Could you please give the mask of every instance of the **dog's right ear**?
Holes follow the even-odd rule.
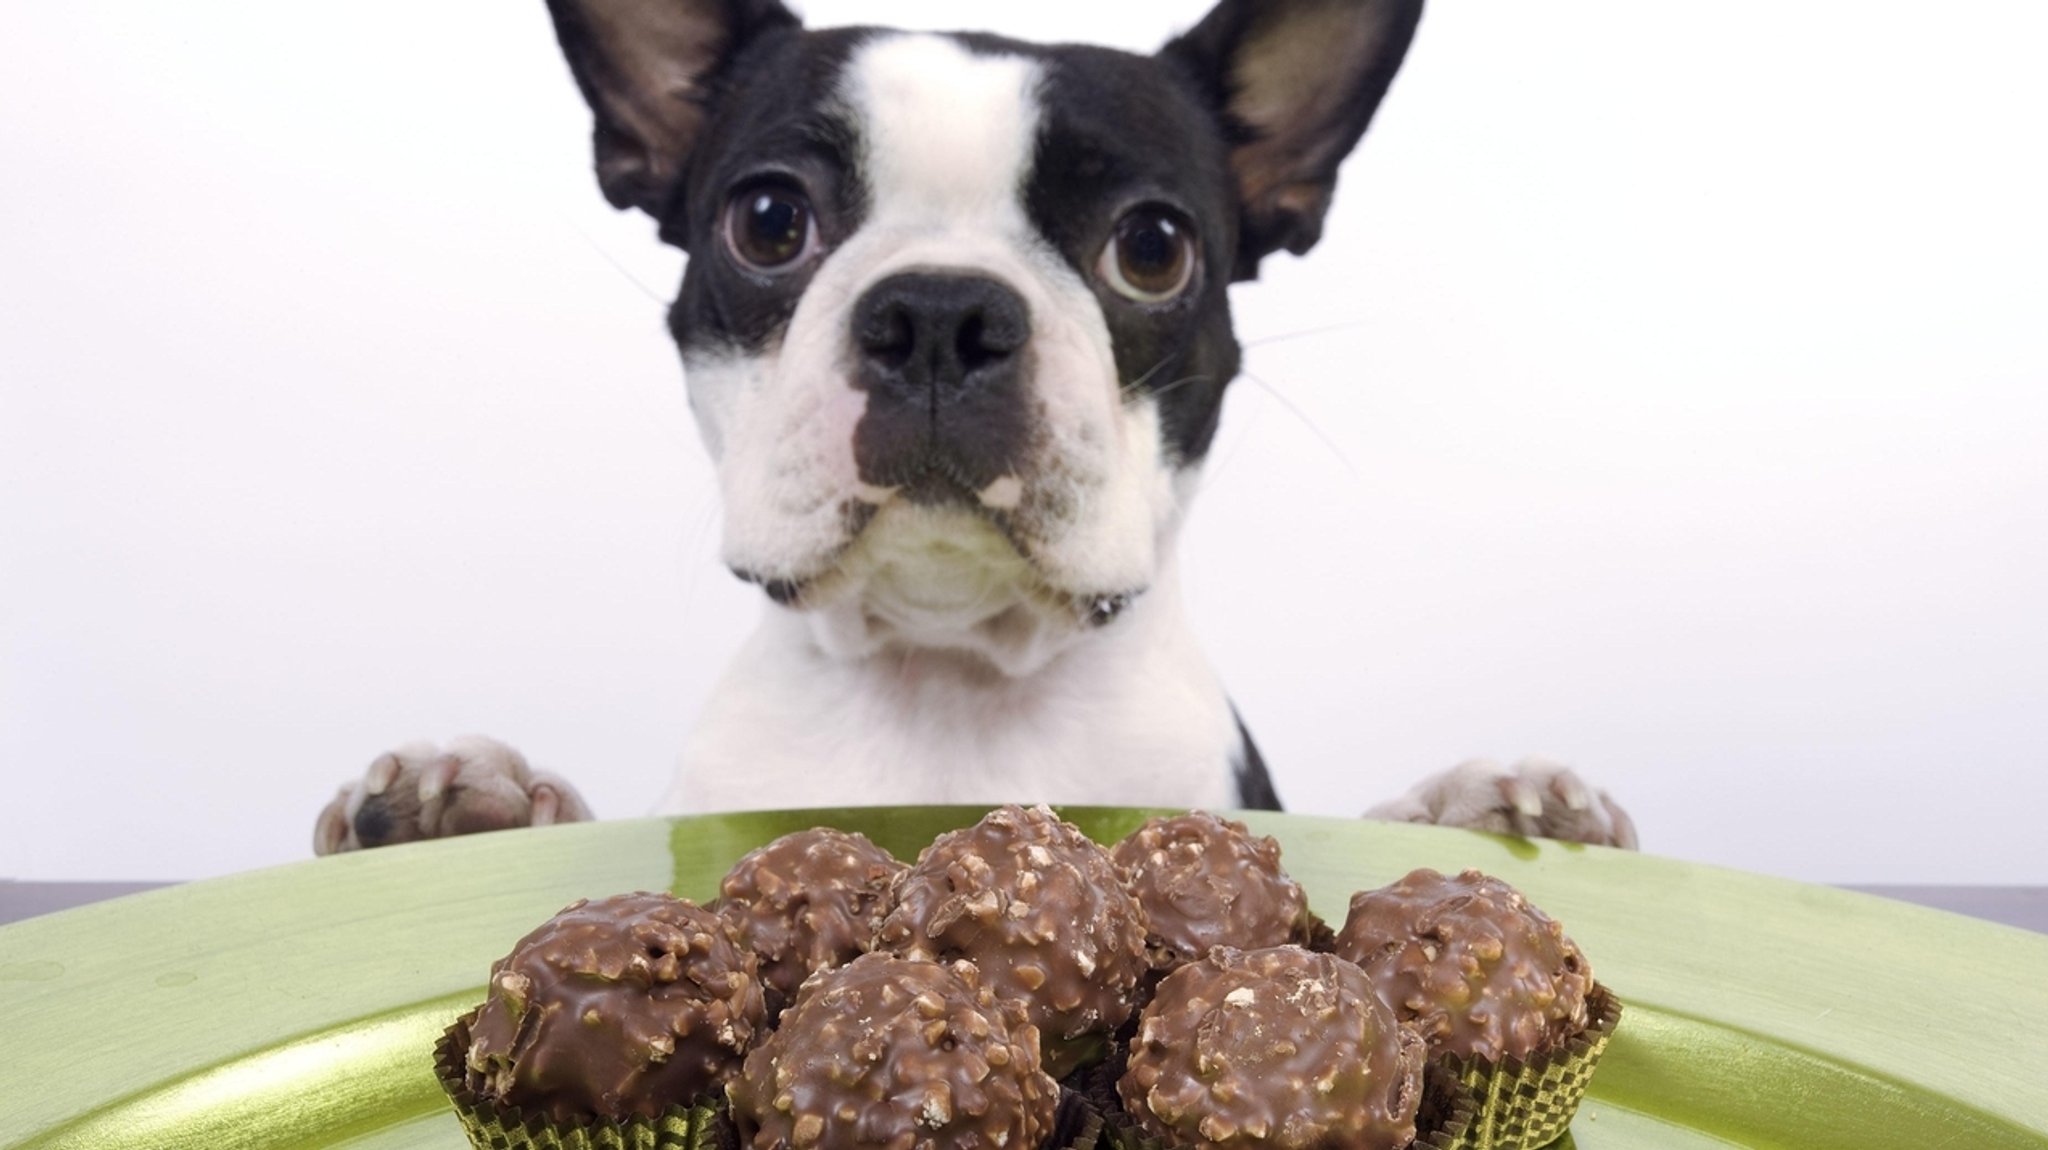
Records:
[[[799,20],[777,0],[547,0],[558,38],[578,85],[595,116],[594,142],[596,174],[606,199],[616,208],[638,208],[659,220],[669,213],[685,164],[711,118],[713,100],[726,67],[745,45],[767,30],[798,27]]]

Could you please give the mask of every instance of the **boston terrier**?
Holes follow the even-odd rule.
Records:
[[[723,561],[768,600],[762,622],[708,699],[662,813],[754,807],[1031,801],[1173,807],[1279,808],[1275,785],[1186,619],[1174,547],[1240,361],[1227,292],[1278,252],[1306,253],[1320,236],[1341,167],[1387,93],[1419,22],[1422,0],[1226,0],[1156,54],[867,28],[809,30],[777,0],[548,0],[559,42],[594,117],[595,174],[611,205],[645,212],[690,258],[668,321],[725,503]],[[315,840],[320,853],[481,829],[589,818],[575,790],[491,739],[385,753],[321,814]],[[1561,765],[1529,760],[1510,769],[1478,761],[1435,776],[1370,815],[1633,846],[1627,815]]]

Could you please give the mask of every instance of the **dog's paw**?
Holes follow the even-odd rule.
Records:
[[[1366,818],[1424,823],[1635,849],[1639,846],[1634,826],[1628,814],[1604,792],[1588,785],[1569,766],[1532,756],[1508,768],[1489,760],[1473,760],[1425,779],[1405,795],[1365,811]]]
[[[319,855],[492,830],[590,820],[594,815],[574,788],[555,775],[534,771],[516,750],[491,738],[472,736],[452,740],[445,748],[416,742],[377,757],[361,778],[345,785],[316,821],[314,848]]]

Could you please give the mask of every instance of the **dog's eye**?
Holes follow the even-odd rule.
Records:
[[[1098,264],[1098,275],[1118,293],[1137,302],[1159,303],[1179,295],[1191,282],[1198,260],[1190,226],[1180,216],[1163,207],[1149,206],[1132,210],[1119,220]]]
[[[813,253],[818,244],[817,230],[810,202],[800,190],[779,184],[754,184],[734,194],[727,207],[725,232],[728,246],[740,263],[757,270],[774,271],[791,267]]]

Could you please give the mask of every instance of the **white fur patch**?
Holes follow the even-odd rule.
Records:
[[[945,802],[977,804],[1024,801],[1223,809],[1239,801],[1228,766],[1240,743],[1228,699],[1185,623],[1175,573],[1170,569],[1115,627],[1090,634],[1031,676],[1007,676],[977,659],[941,651],[893,651],[856,661],[835,657],[815,644],[803,618],[773,610],[730,668],[684,751],[684,770],[659,807],[661,812]]]
[[[865,395],[845,385],[837,374],[808,375],[781,370],[792,357],[797,328],[783,348],[752,357],[722,352],[688,352],[684,359],[686,385],[706,442],[716,458],[724,505],[723,552],[729,565],[765,578],[799,579],[817,575],[845,544],[847,532],[842,507],[846,501],[882,502],[886,495],[860,482],[852,451],[852,431],[865,409]],[[799,318],[810,304],[809,296],[798,307]]]
[[[1013,236],[1024,221],[1020,198],[1034,153],[1039,116],[1037,93],[1043,79],[1038,64],[1022,57],[978,55],[948,37],[894,34],[869,42],[851,58],[841,92],[863,135],[862,174],[872,194],[877,219],[900,233],[915,221],[934,233],[959,229]]]

